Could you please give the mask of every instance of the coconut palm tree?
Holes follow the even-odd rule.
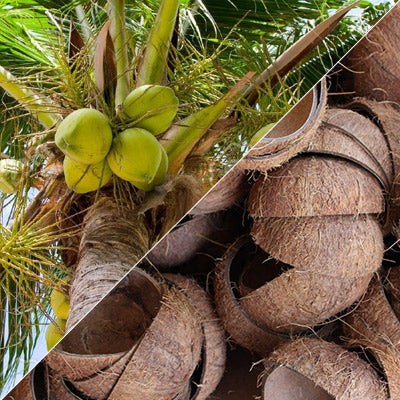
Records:
[[[3,188],[2,207],[3,224],[0,244],[2,323],[1,343],[3,368],[2,385],[12,376],[21,356],[27,367],[44,316],[54,319],[49,307],[50,290],[55,289],[65,292],[71,301],[67,329],[75,325],[131,268],[152,245],[177,222],[205,190],[202,186],[222,173],[246,151],[250,138],[259,128],[278,119],[362,34],[369,24],[356,27],[349,19],[340,25],[338,32],[313,51],[314,40],[298,52],[289,51],[275,65],[271,62],[316,23],[326,19],[330,8],[343,7],[344,1],[324,1],[319,7],[312,1],[303,9],[303,2],[291,1],[281,5],[274,1],[237,1],[226,5],[223,14],[213,2],[167,0],[142,2],[115,0],[104,2],[54,2],[50,0],[24,0],[11,5],[5,1],[0,8],[0,85],[3,89],[2,98],[1,157],[4,171],[1,183]],[[128,93],[143,85],[172,88],[179,99],[179,106],[173,124],[165,127],[157,142],[164,147],[154,153],[168,155],[168,177],[153,185],[161,160],[146,186],[117,176],[101,188],[104,166],[96,190],[79,194],[77,188],[89,169],[68,187],[64,178],[63,153],[55,142],[55,134],[72,111],[86,108],[97,109],[106,117],[115,137],[139,123],[126,117],[122,108]],[[371,24],[388,9],[388,5],[379,7],[364,2]],[[304,56],[307,62],[282,78]],[[343,12],[323,33],[328,34],[343,16]],[[255,4],[259,8],[256,13],[251,12]]]

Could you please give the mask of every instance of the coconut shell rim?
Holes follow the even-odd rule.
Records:
[[[328,96],[326,91],[327,87],[326,79],[322,78],[319,83],[313,86],[312,90],[313,96],[313,100],[309,114],[306,120],[300,128],[290,134],[289,135],[277,138],[268,138],[268,136],[264,136],[258,143],[269,142],[279,142],[287,140],[296,137],[306,127],[312,123],[318,113],[323,107],[325,103],[325,98]],[[256,160],[265,156],[250,156],[251,149],[245,158]],[[278,154],[282,152],[279,151],[271,154]],[[302,138],[298,139],[302,141]]]

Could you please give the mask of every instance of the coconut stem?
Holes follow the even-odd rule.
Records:
[[[155,22],[151,30],[147,43],[142,64],[138,73],[136,86],[139,86],[147,84],[160,84],[162,83],[167,63],[168,53],[173,32],[175,25],[180,2],[179,0],[162,0]]]
[[[129,66],[127,50],[127,38],[125,22],[125,0],[110,0],[109,3],[110,7],[111,33],[113,39],[116,58],[117,76],[116,92],[115,97],[115,102],[117,113],[118,113],[121,105],[128,94],[130,89],[130,82],[128,73],[129,71]]]
[[[43,111],[45,106],[51,106],[51,104],[47,102],[37,94],[36,94],[30,89],[22,86],[12,74],[2,66],[0,66],[0,86],[11,96],[22,104],[23,106],[36,115],[41,124],[46,128],[50,128],[57,124],[59,118],[52,113]]]

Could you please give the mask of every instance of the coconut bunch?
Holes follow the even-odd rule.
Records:
[[[365,296],[355,311],[344,319],[344,335],[346,339],[346,345],[349,347],[361,346],[365,351],[371,354],[376,361],[387,381],[389,394],[391,399],[397,399],[400,395],[400,385],[399,381],[400,371],[400,267],[390,268],[385,275],[381,274],[380,277],[375,277],[371,283]]]
[[[64,162],[64,174],[67,185],[78,193],[84,193],[96,190],[105,185],[109,182],[113,173],[123,179],[130,182],[136,187],[145,191],[150,191],[165,181],[168,167],[168,158],[164,148],[155,136],[167,130],[175,116],[178,108],[178,100],[170,87],[157,85],[143,85],[131,91],[122,104],[123,115],[119,118],[130,128],[117,130],[112,128],[107,117],[98,110],[85,108],[73,111],[58,126],[55,137],[55,142],[65,155]]]

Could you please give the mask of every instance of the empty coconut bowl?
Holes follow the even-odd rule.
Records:
[[[355,354],[347,351],[338,345],[313,338],[303,338],[285,344],[275,351],[264,361],[266,368],[263,374],[262,395],[263,400],[344,400],[350,399],[377,400],[387,400],[387,394],[384,386],[371,366],[362,360]]]

